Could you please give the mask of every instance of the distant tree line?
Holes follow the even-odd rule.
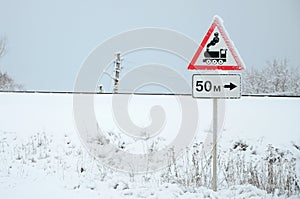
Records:
[[[267,63],[266,67],[260,68],[253,68],[245,70],[243,74],[243,94],[261,94],[284,95],[300,95],[300,73],[298,68],[288,66],[288,62],[286,59],[282,60],[275,60]],[[5,72],[3,72],[0,67],[0,90],[18,90],[23,89],[21,85],[15,83],[13,79]],[[0,60],[6,53],[6,43],[4,39],[0,39]]]
[[[23,87],[20,85],[15,83],[13,79],[5,72],[2,72],[0,68],[0,90],[13,90],[20,89]],[[5,55],[6,51],[6,44],[4,39],[0,39],[0,58],[1,58]]]
[[[284,95],[300,95],[300,74],[298,68],[295,68],[288,66],[288,62],[285,58],[284,60],[273,60],[272,62],[268,62],[266,67],[258,69],[247,69],[243,75],[243,94],[261,94]]]

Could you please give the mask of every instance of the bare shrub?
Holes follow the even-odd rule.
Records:
[[[6,72],[2,72],[0,69],[0,90],[10,91],[13,90],[18,90],[22,89],[22,86],[18,84],[16,84],[12,78]],[[7,51],[6,47],[6,43],[4,39],[1,39],[0,42],[0,58],[4,56],[5,55]]]
[[[242,141],[234,142],[233,147],[225,151],[220,150],[217,158],[218,162],[218,188],[227,188],[234,185],[245,185],[250,184],[260,189],[265,190],[269,193],[290,196],[300,194],[299,180],[300,180],[296,173],[296,159],[290,151],[286,150],[281,150],[270,145],[266,149],[264,154],[257,155],[255,151],[250,151],[250,146]],[[187,187],[197,187],[204,186],[210,188],[212,183],[212,165],[211,167],[212,158],[211,154],[207,154],[201,153],[202,144],[196,143],[192,147],[187,149],[185,154],[178,160],[174,159],[163,172],[162,176],[162,181],[177,183]]]

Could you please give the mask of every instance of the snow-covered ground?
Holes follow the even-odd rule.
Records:
[[[270,194],[251,185],[237,185],[223,186],[225,174],[220,173],[220,189],[217,193],[203,186],[187,186],[174,181],[164,182],[157,173],[140,175],[124,173],[105,168],[96,160],[88,155],[81,143],[74,124],[73,113],[73,96],[69,94],[44,94],[0,93],[0,195],[4,198],[84,198],[188,198],[277,198],[278,194]],[[222,162],[231,157],[228,153],[233,150],[235,143],[244,144],[249,148],[241,155],[249,161],[263,157],[271,143],[275,151],[282,151],[297,160],[295,169],[299,180],[300,172],[299,162],[300,158],[300,142],[298,122],[298,116],[300,112],[300,99],[294,98],[245,98],[238,100],[226,100],[225,105],[225,117],[224,126],[219,141],[219,150],[227,157]],[[129,114],[134,123],[140,126],[146,126],[151,122],[149,111],[152,106],[158,104],[164,106],[167,121],[162,132],[163,140],[162,146],[174,138],[174,133],[180,124],[180,107],[174,96],[135,96],[129,105]],[[95,100],[95,113],[101,129],[107,132],[113,132],[119,135],[122,133],[115,124],[111,106],[111,95],[96,95]],[[203,142],[211,133],[212,105],[211,100],[198,100],[199,116],[199,123],[196,142]],[[143,151],[145,147],[142,142],[128,144],[129,151]],[[290,198],[300,198],[295,195]],[[280,197],[287,198],[287,194]]]

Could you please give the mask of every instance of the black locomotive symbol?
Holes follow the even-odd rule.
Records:
[[[219,36],[218,38],[219,33],[217,32],[214,33],[214,38],[208,43],[206,47],[206,51],[204,53],[204,57],[203,62],[204,62],[209,65],[211,64],[215,65],[217,64],[222,65],[226,60],[227,49],[221,49],[218,51],[210,51],[208,47],[216,45],[219,41]]]

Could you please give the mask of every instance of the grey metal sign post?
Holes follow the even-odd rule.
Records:
[[[213,99],[213,190],[216,191],[217,191],[217,144],[218,126],[218,99]]]

